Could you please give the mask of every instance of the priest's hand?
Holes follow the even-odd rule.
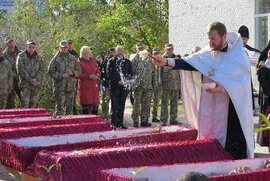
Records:
[[[225,90],[222,85],[217,82],[216,81],[216,86],[213,88],[206,88],[205,91],[209,93],[215,94],[220,93],[225,91]]]
[[[157,65],[160,66],[164,66],[168,65],[168,63],[167,59],[158,55],[151,55],[153,56],[148,55],[152,58],[152,62]]]

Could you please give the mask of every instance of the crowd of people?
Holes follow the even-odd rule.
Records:
[[[131,116],[134,127],[151,127],[151,122],[158,122],[162,125],[172,125],[179,124],[177,117],[179,99],[182,99],[187,119],[191,125],[199,130],[199,138],[215,137],[234,158],[252,157],[254,148],[253,135],[253,128],[252,105],[254,110],[254,100],[252,103],[252,86],[250,64],[246,50],[260,52],[247,44],[249,37],[249,32],[247,26],[241,26],[238,32],[227,32],[225,25],[219,22],[213,22],[208,27],[209,46],[203,49],[196,46],[190,55],[175,55],[173,44],[166,43],[163,51],[159,48],[154,48],[150,51],[141,43],[136,44],[136,52],[127,57],[123,46],[119,46],[109,49],[104,56],[94,57],[92,48],[88,46],[83,46],[78,54],[73,48],[73,42],[69,40],[62,40],[59,45],[59,50],[50,61],[48,69],[44,68],[44,62],[36,50],[37,44],[32,40],[26,41],[26,50],[20,51],[13,38],[6,38],[6,47],[4,51],[0,47],[0,67],[2,74],[0,88],[0,108],[15,108],[15,96],[19,98],[21,107],[37,107],[42,83],[46,73],[53,79],[54,83],[55,106],[56,114],[64,115],[77,113],[75,104],[77,100],[80,104],[82,114],[98,114],[111,119],[112,124],[116,127],[125,129],[126,127],[123,121],[126,99],[129,93],[133,107]],[[258,71],[258,79],[261,84],[261,104],[263,114],[269,112],[269,108],[270,54],[270,45],[268,45],[259,58]],[[203,85],[211,83],[216,86],[202,89]],[[160,117],[158,117],[158,108],[161,97],[161,106]],[[152,121],[150,118],[152,106]],[[99,108],[101,100],[101,110]]]
[[[78,54],[73,48],[73,44],[72,40],[62,40],[59,44],[59,49],[50,62],[48,68],[45,67],[44,62],[36,50],[37,46],[36,42],[32,40],[26,41],[26,49],[22,52],[16,45],[15,40],[11,36],[5,39],[5,49],[0,49],[0,67],[2,72],[0,90],[1,95],[0,104],[0,109],[10,108],[14,108],[18,105],[23,108],[36,108],[40,99],[41,89],[44,80],[47,75],[53,80],[54,84],[55,113],[61,115],[75,114],[79,113],[86,114],[99,114],[106,118],[111,118],[112,124],[117,127],[121,128],[125,128],[123,120],[126,99],[129,93],[133,108],[131,117],[135,127],[151,127],[150,112],[152,106],[152,122],[159,122],[163,125],[172,124],[178,124],[177,117],[178,105],[178,101],[180,97],[180,76],[179,71],[168,67],[159,67],[153,64],[150,56],[143,57],[141,52],[145,52],[166,57],[175,57],[173,44],[165,44],[163,56],[160,48],[154,48],[152,52],[148,52],[144,44],[139,42],[136,46],[136,52],[128,57],[125,53],[124,46],[118,46],[108,50],[105,55],[95,58],[91,47],[87,46],[82,46]],[[161,96],[161,108],[160,119],[158,119],[158,109],[160,101]],[[76,101],[78,101],[81,109],[80,113],[76,108]],[[16,103],[19,99],[20,103]]]

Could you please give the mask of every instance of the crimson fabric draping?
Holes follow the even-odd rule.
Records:
[[[210,176],[210,181],[269,181],[270,179],[270,170],[268,169],[259,169],[257,170],[252,172],[230,175],[224,175],[214,176]],[[132,177],[126,177],[110,173],[111,172],[101,171],[99,181],[139,181],[139,180],[131,178]]]
[[[4,109],[0,110],[0,114],[1,116],[4,115],[9,115],[24,114],[39,114],[48,113],[48,111],[44,108],[20,108],[16,109]]]
[[[93,181],[98,180],[98,174],[100,170],[107,169],[125,167],[133,167],[144,166],[159,165],[179,163],[201,162],[205,161],[228,160],[232,158],[222,147],[216,140],[199,140],[195,141],[188,141],[175,143],[169,142],[160,144],[126,147],[118,147],[114,149],[106,149],[86,150],[79,152],[78,151],[60,152],[42,151],[37,154],[34,164],[29,167],[28,173],[40,178],[45,181],[52,180],[78,181],[79,180],[89,180]]]
[[[128,177],[118,175],[110,173],[110,172],[105,171],[101,171],[99,174],[99,179],[97,180],[102,181],[137,181],[136,179]]]
[[[73,150],[94,148],[111,147],[123,146],[140,145],[155,143],[179,141],[191,140],[195,140],[197,136],[197,130],[193,129],[187,129],[189,130],[184,130],[172,132],[150,133],[136,135],[132,135],[125,137],[120,137],[107,139],[103,139],[91,141],[87,140],[73,143],[60,144],[56,144],[49,146],[34,146],[32,147],[19,145],[9,142],[9,140],[4,140],[0,142],[1,161],[4,165],[20,171],[24,171],[33,161],[38,152],[45,150],[57,151],[66,150]],[[93,122],[93,128],[96,132],[101,127],[102,123],[96,123],[96,126]],[[111,128],[108,122],[106,128],[107,130]],[[78,125],[78,129],[83,129],[84,128]],[[44,129],[40,129],[39,131],[44,133]],[[58,131],[63,130],[61,127]],[[84,131],[80,130],[84,133],[87,133]],[[53,129],[52,133],[55,131]],[[102,132],[99,133],[102,135]]]
[[[237,174],[231,175],[226,175],[214,176],[210,177],[210,181],[269,181],[270,179],[270,170],[268,169],[258,169],[258,170],[246,173]]]
[[[33,119],[34,116],[29,117],[29,119],[25,118],[5,119],[1,120],[0,118],[0,128],[17,128],[26,127],[37,126],[54,125],[59,124],[57,125],[64,124],[84,123],[93,122],[100,122],[105,121],[103,119],[96,115],[77,115],[63,116],[59,116],[53,117],[48,115],[44,115],[48,117],[44,117],[38,116],[37,118]]]
[[[43,136],[50,135],[59,135],[77,133],[95,132],[100,131],[104,131],[113,130],[109,122],[89,122],[91,123],[68,124],[64,125],[44,126],[40,126],[35,128],[19,130],[9,131],[2,133],[0,131],[0,135],[3,137],[15,138],[22,137]],[[8,140],[0,140],[0,160],[3,165],[13,168],[20,171],[24,171],[27,166],[31,164],[34,160],[35,156],[38,152],[42,150],[47,149],[46,147],[32,147],[22,146],[14,144],[9,143]],[[69,149],[75,149],[77,145],[73,145],[65,144],[67,145],[62,145],[64,150],[64,148]],[[48,150],[61,149],[61,146],[56,145],[48,148]]]
[[[0,119],[6,119],[10,118],[8,119],[17,118],[23,118],[30,117],[28,118],[33,117],[38,117],[47,116],[51,116],[51,113],[47,113],[49,112],[45,113],[34,113],[36,114],[28,113],[22,113],[21,115],[21,113],[6,115],[0,115]]]
[[[103,131],[112,130],[112,128],[109,122],[95,122],[83,123],[85,122],[79,123],[76,122],[71,124],[66,124],[42,125],[26,127],[6,128],[0,128],[0,139],[12,139],[26,137],[42,136],[53,135],[59,135],[66,134],[79,133],[90,132]]]

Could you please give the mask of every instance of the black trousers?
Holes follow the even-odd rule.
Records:
[[[241,125],[234,106],[230,98],[229,104],[228,119],[227,134],[225,148],[232,156],[235,159],[240,159],[247,158],[247,146],[246,142]]]
[[[125,105],[126,98],[128,94],[128,91],[123,89],[112,89],[111,92],[111,109],[112,113],[111,120],[113,125],[117,127],[119,127],[123,126],[123,119],[124,115]]]

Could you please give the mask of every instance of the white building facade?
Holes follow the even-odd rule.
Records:
[[[225,0],[201,0],[203,1],[195,0],[169,0],[169,41],[174,44],[176,53],[182,55],[188,53],[190,53],[194,46],[204,47],[208,42],[206,31],[206,28],[209,23],[213,21],[218,21],[223,22],[226,26],[228,31],[238,31],[238,29],[241,25],[245,25],[249,28],[250,38],[248,44],[261,50],[266,46],[268,41],[270,38],[270,0],[237,0],[233,1]]]

